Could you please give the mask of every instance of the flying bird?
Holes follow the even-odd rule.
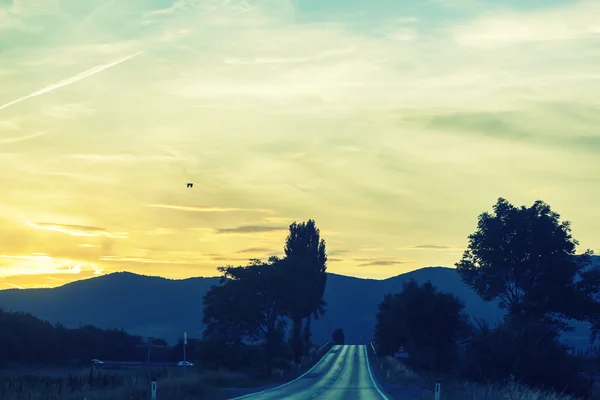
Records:
[[[187,183],[187,187],[190,188],[192,188],[193,187],[193,183]]]

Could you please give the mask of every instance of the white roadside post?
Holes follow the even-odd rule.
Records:
[[[438,380],[435,385],[435,394],[434,399],[436,400],[440,400],[441,390],[441,388],[440,381]]]
[[[151,384],[151,400],[156,400],[157,398],[157,384],[156,379],[152,379]]]

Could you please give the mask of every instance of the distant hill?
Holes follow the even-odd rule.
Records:
[[[202,321],[202,297],[211,286],[219,283],[218,277],[177,280],[120,272],[75,282],[51,289],[14,289],[0,290],[0,304],[5,310],[24,311],[53,323],[60,322],[68,327],[77,327],[82,324],[92,324],[102,328],[121,328],[132,334],[164,338],[170,343],[175,343],[187,330],[189,337],[200,337],[204,328]],[[313,341],[324,342],[330,339],[332,331],[339,327],[344,329],[347,343],[363,343],[372,338],[376,320],[377,306],[386,294],[400,291],[404,282],[412,278],[421,284],[429,280],[440,290],[452,293],[464,301],[467,313],[490,322],[499,321],[505,313],[493,302],[484,302],[468,287],[464,285],[454,269],[442,267],[427,267],[384,280],[363,279],[329,273],[325,298],[328,304],[325,317],[313,323]],[[572,344],[582,348],[587,347],[587,326],[581,326],[566,338]],[[600,258],[596,257],[596,263],[600,267]]]

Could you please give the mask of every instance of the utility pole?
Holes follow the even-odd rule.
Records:
[[[151,352],[153,337],[148,337],[148,347],[147,360],[146,365],[149,365]]]
[[[184,363],[186,360],[186,355],[187,337],[187,332],[184,332],[183,349],[183,357]]]
[[[184,332],[183,349],[184,368],[184,375],[188,374],[187,373],[187,364],[186,355],[187,337],[187,332]]]

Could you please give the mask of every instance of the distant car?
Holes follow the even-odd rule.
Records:
[[[188,361],[182,361],[178,362],[177,366],[181,367],[185,366],[186,367],[192,367],[195,365],[192,362]]]
[[[100,365],[104,364],[104,362],[100,360],[96,359],[92,359],[91,362],[94,365]]]

